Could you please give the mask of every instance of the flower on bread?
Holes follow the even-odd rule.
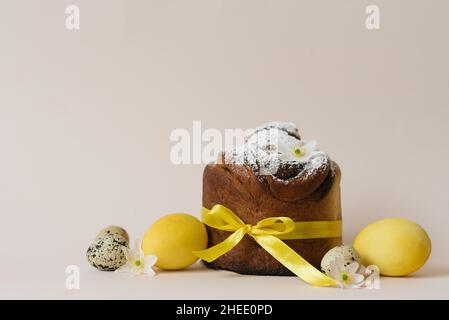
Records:
[[[295,144],[279,141],[277,149],[280,161],[291,162],[308,162],[311,158],[313,156],[320,152],[317,148],[317,141],[313,140],[307,142],[299,140],[301,141],[295,141]]]

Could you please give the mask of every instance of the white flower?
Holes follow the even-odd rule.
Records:
[[[364,283],[365,277],[363,274],[358,273],[359,269],[359,263],[355,262],[345,266],[343,258],[337,258],[330,263],[330,270],[327,275],[336,280],[339,286],[343,288],[357,288],[361,287]]]
[[[319,152],[317,148],[317,142],[314,140],[308,142],[300,141],[293,145],[285,143],[279,143],[278,148],[279,159],[288,162],[307,162],[311,157]]]
[[[142,247],[140,239],[136,239],[135,244],[135,250],[132,250],[122,245],[122,250],[127,260],[127,263],[115,271],[118,272],[125,272],[135,274],[133,275],[146,274],[152,276],[156,275],[155,274],[153,267],[157,261],[157,257],[153,255],[145,256]]]

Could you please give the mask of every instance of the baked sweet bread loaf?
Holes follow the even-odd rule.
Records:
[[[305,221],[328,221],[341,220],[340,187],[340,170],[337,164],[331,160],[327,154],[317,149],[315,142],[303,142],[295,125],[290,123],[272,122],[255,129],[251,134],[246,137],[244,145],[229,151],[221,153],[216,163],[207,165],[203,175],[203,207],[210,209],[216,204],[220,204],[230,209],[246,223],[254,225],[262,219],[275,216],[286,216],[296,222]],[[245,274],[272,275],[291,275],[293,274],[262,248],[250,237],[246,236],[234,248],[211,263],[205,263],[209,267],[229,270]],[[320,262],[325,253],[332,248],[341,244],[341,237],[331,238],[284,240],[286,244],[314,266],[319,269]],[[229,237],[229,232],[207,227],[210,248]]]

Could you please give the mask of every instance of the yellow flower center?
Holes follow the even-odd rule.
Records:
[[[296,147],[294,147],[293,150],[293,154],[298,157],[303,156],[304,154],[303,150],[298,146]]]
[[[140,260],[137,260],[136,259],[135,264],[138,268],[141,264],[141,261]]]
[[[340,276],[342,281],[347,282],[351,282],[351,277],[346,273],[341,273]]]

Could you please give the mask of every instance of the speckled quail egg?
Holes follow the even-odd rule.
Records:
[[[124,228],[118,226],[112,225],[107,227],[106,227],[99,232],[96,237],[97,238],[98,238],[107,234],[116,234],[120,235],[124,238],[125,238],[128,243],[129,243],[129,236],[127,232]]]
[[[127,261],[121,247],[123,246],[130,247],[127,239],[119,234],[115,233],[106,233],[102,235],[97,237],[89,247],[86,254],[88,262],[94,267],[102,271],[113,271],[124,265]]]
[[[330,272],[330,265],[335,259],[340,258],[342,259],[345,266],[353,262],[357,262],[360,263],[361,258],[357,251],[351,246],[345,245],[341,245],[333,248],[326,253],[322,259],[321,264],[321,270],[327,274]]]

